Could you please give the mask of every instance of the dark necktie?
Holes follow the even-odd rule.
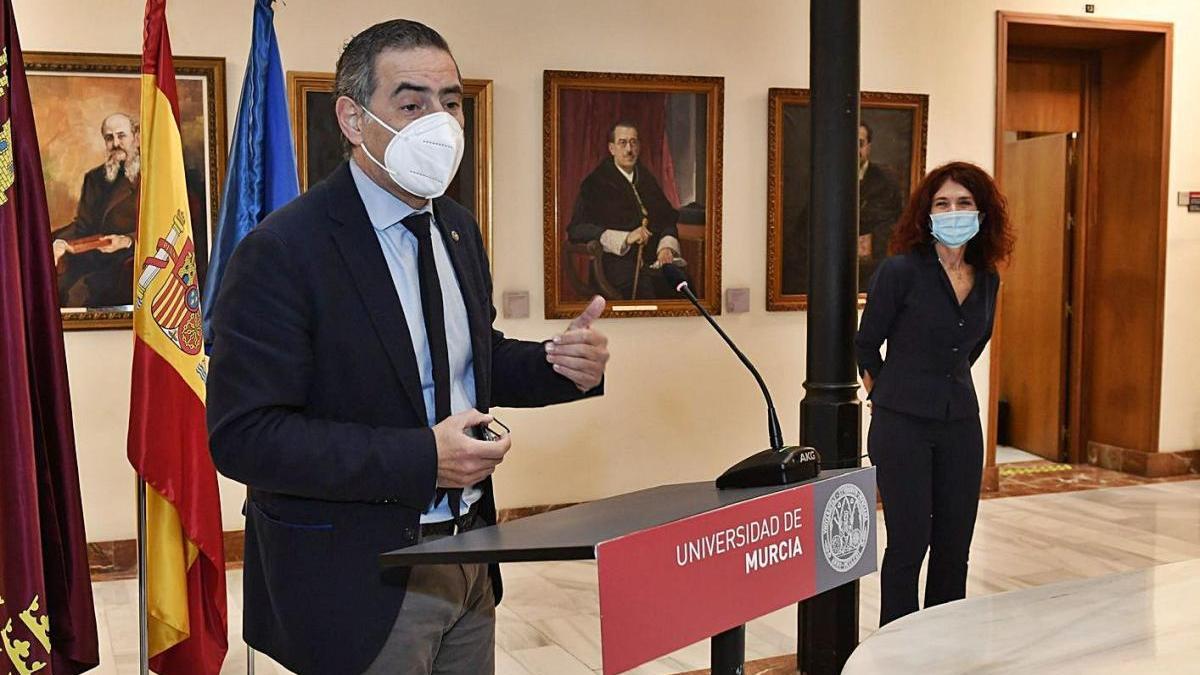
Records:
[[[432,363],[435,397],[435,423],[440,422],[451,415],[450,371],[442,292],[433,251],[430,213],[417,212],[400,221],[418,239],[418,262],[420,293],[428,344]],[[439,488],[436,492],[435,504],[440,502],[443,496],[447,498],[453,518],[457,519],[462,491],[460,488]]]

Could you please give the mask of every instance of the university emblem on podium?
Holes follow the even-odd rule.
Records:
[[[158,239],[156,253],[145,259],[136,290],[136,307],[140,310],[146,298],[150,298],[151,316],[162,331],[181,351],[190,356],[200,353],[203,345],[202,319],[200,312],[200,292],[198,284],[194,245],[191,239],[184,234],[185,216],[181,210],[175,214],[168,236]]]
[[[862,557],[868,542],[873,511],[869,506],[866,497],[860,488],[851,482],[840,486],[834,491],[825,507],[821,524],[821,543],[823,552],[827,562],[836,572],[843,573],[853,568]]]

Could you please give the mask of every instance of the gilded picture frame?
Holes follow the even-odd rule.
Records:
[[[577,315],[595,293],[608,298],[605,316],[631,317],[696,315],[696,310],[664,279],[662,264],[673,264],[685,272],[702,306],[715,315],[720,313],[724,78],[714,77],[546,70],[543,81],[543,249],[545,318],[568,318]]]
[[[130,328],[132,324],[132,282],[125,297],[123,277],[132,274],[132,245],[110,253],[101,244],[130,239],[136,224],[139,177],[139,162],[120,161],[117,173],[131,185],[120,194],[121,178],[103,170],[113,157],[102,132],[105,123],[128,125],[139,117],[141,55],[28,51],[24,56],[43,169],[53,240],[83,242],[57,257],[60,305],[64,330]],[[174,60],[178,89],[185,170],[192,215],[200,280],[202,284],[223,185],[227,154],[225,58],[176,56]],[[116,255],[122,260],[106,259],[105,255]]]
[[[891,229],[906,204],[911,191],[924,175],[928,126],[929,97],[924,94],[861,92],[859,155],[860,166],[859,307],[865,303],[867,284],[886,251]],[[767,311],[798,311],[807,309],[808,229],[807,212],[811,172],[810,92],[806,89],[770,88],[768,96],[768,150]]]
[[[289,71],[287,75],[289,97],[301,190],[305,191],[344,161],[341,135],[333,110],[334,73]],[[466,121],[464,131],[465,143],[464,156],[458,172],[446,194],[471,210],[477,220],[490,258],[492,247],[492,148],[493,83],[486,79],[463,79],[463,110]]]

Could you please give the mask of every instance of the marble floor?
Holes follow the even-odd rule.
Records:
[[[1197,474],[1187,474],[1150,478],[1085,464],[1068,464],[1048,461],[1040,458],[1035,460],[1010,462],[998,465],[998,490],[984,492],[981,496],[984,500],[1046,494],[1196,480]]]
[[[968,587],[970,597],[1143,569],[1200,558],[1200,480],[985,500],[980,505]],[[587,675],[600,672],[599,623],[595,563],[566,562],[505,565],[506,596],[497,614],[497,672],[503,675]],[[121,675],[137,673],[136,585],[132,579],[94,583],[101,647],[102,666],[94,672]],[[750,623],[747,630],[747,660],[791,653],[795,647],[795,607],[789,606]],[[241,640],[241,571],[228,572],[230,649],[222,674],[246,673],[245,647]],[[640,674],[680,673],[708,666],[708,645],[703,641],[631,671]],[[861,635],[864,639],[877,629],[878,575],[873,574],[861,582]],[[279,675],[287,672],[260,654],[255,667],[258,675]],[[880,514],[880,554],[887,541]]]

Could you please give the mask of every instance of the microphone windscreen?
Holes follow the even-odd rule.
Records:
[[[675,288],[677,292],[682,292],[682,286],[687,285],[687,278],[681,269],[677,266],[673,264],[666,264],[662,266],[663,274],[667,281]]]

